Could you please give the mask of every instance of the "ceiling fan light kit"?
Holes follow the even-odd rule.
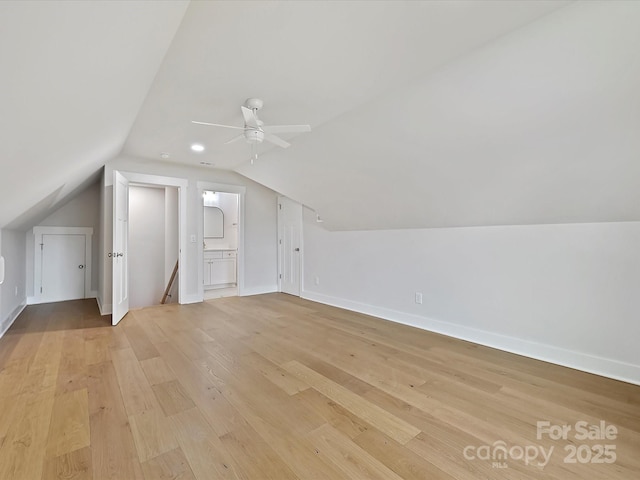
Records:
[[[192,120],[192,123],[209,126],[241,130],[243,132],[225,143],[226,144],[232,143],[239,140],[244,139],[246,143],[250,144],[252,149],[251,163],[258,158],[255,149],[256,145],[266,141],[283,148],[288,148],[291,144],[274,134],[275,133],[302,133],[311,131],[310,125],[266,125],[258,117],[257,112],[262,109],[264,103],[261,99],[255,98],[249,98],[245,101],[245,105],[241,106],[241,111],[244,121],[244,127],[240,127]]]

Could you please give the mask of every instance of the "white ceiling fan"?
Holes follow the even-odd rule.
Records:
[[[192,121],[192,123],[203,125],[242,130],[240,134],[225,143],[228,144],[243,139],[252,146],[252,154],[251,163],[257,158],[256,145],[261,143],[265,140],[283,148],[288,148],[291,144],[274,134],[276,133],[302,133],[311,131],[310,125],[266,125],[258,118],[257,113],[263,106],[263,100],[255,98],[250,98],[245,101],[245,105],[241,106],[241,111],[244,118],[244,127],[240,127],[199,121]]]

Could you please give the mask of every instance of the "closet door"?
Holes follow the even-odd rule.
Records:
[[[85,272],[86,264],[85,235],[45,234],[42,237],[42,271],[41,298],[43,302],[50,302],[85,298]]]

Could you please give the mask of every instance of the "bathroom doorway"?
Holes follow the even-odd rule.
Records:
[[[202,278],[203,300],[232,296],[238,296],[239,272],[240,221],[240,194],[236,193],[207,188],[202,191],[203,210],[202,221],[202,226],[203,273]]]

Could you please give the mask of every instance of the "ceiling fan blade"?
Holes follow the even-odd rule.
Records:
[[[311,131],[310,125],[266,125],[261,128],[267,133],[302,133]]]
[[[237,141],[241,139],[245,138],[244,132],[243,134],[238,135],[229,140],[230,141],[225,142],[225,144],[229,144]]]
[[[233,129],[244,130],[246,129],[243,127],[239,127],[227,125],[218,124],[205,122],[196,121],[192,121],[192,123],[197,124],[203,125],[220,127]]]
[[[259,128],[259,124],[258,119],[254,111],[246,107],[242,106],[241,105],[241,110],[243,115],[246,126],[254,127],[255,128]]]
[[[269,133],[265,133],[264,138],[266,140],[270,142],[283,148],[288,148],[291,144],[287,142],[282,139],[281,138]]]

